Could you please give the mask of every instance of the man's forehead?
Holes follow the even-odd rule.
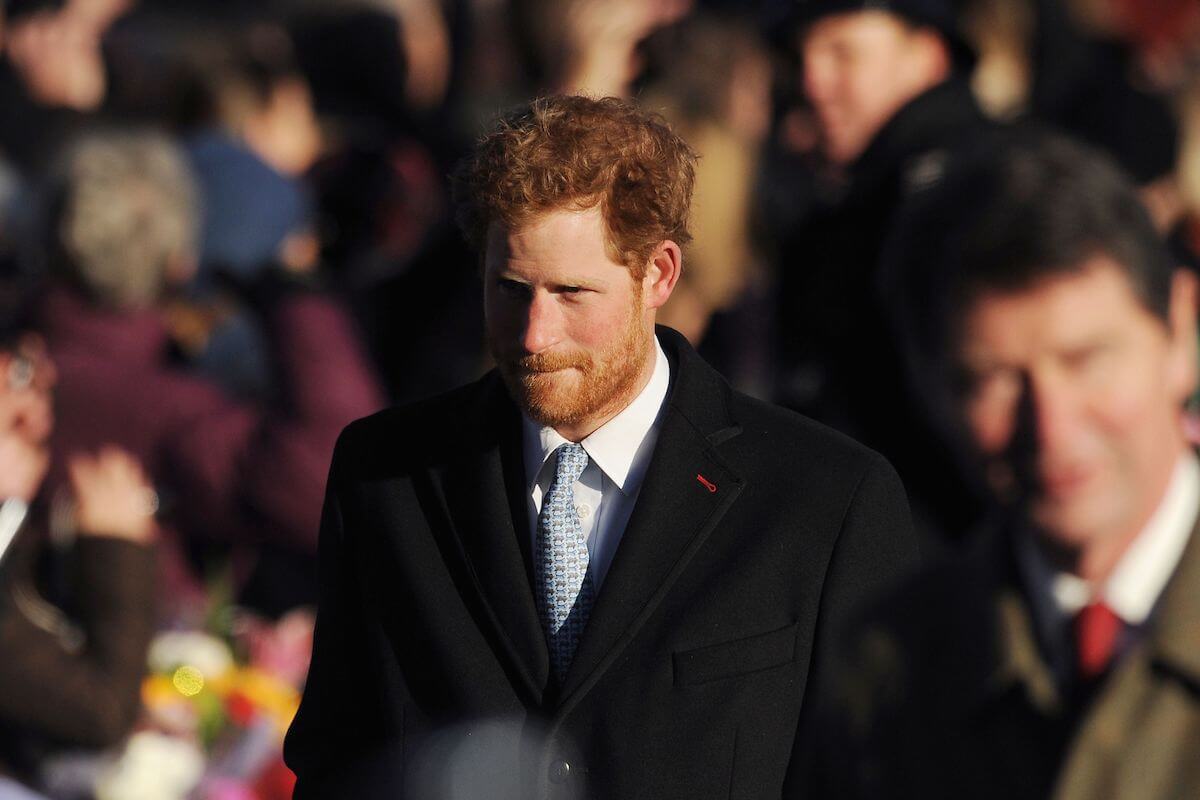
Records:
[[[982,345],[1000,334],[1012,340],[1022,337],[1028,340],[1040,337],[1067,340],[1084,337],[1100,329],[1119,330],[1126,326],[1144,324],[1148,320],[1158,322],[1157,318],[1146,309],[1125,268],[1108,255],[1098,254],[1082,262],[1075,268],[1050,273],[1023,287],[1005,288],[983,288],[971,294],[958,327],[961,349],[965,352]]]
[[[487,235],[489,242],[493,237],[503,240],[516,236],[525,236],[545,228],[553,228],[557,231],[569,229],[591,232],[597,229],[603,232],[605,228],[603,214],[598,204],[585,207],[557,207],[527,211],[510,219],[494,219],[488,224]]]
[[[609,231],[602,209],[598,205],[582,209],[560,208],[534,213],[516,222],[494,221],[489,224],[485,241],[484,265],[515,259],[526,259],[606,261],[624,267],[621,256]]]
[[[1086,298],[1105,298],[1138,306],[1143,305],[1132,281],[1129,268],[1107,253],[1096,253],[1072,265],[1045,271],[1020,284],[1011,286],[982,284],[973,291],[968,292],[967,308],[972,311],[1019,305],[1081,302]]]
[[[908,24],[905,19],[889,11],[878,8],[860,8],[830,13],[819,17],[801,28],[798,33],[798,40],[801,47],[819,43],[834,39],[851,38],[858,35],[888,31],[901,32],[907,30]]]

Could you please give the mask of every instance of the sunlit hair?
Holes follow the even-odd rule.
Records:
[[[690,240],[688,221],[697,155],[662,118],[616,98],[593,99],[580,96],[543,96],[503,116],[496,127],[479,141],[471,155],[460,164],[452,179],[459,224],[472,247],[483,253],[489,227],[494,221],[515,230],[544,212],[559,210],[585,210],[599,205],[607,228],[610,257],[630,268],[636,278],[640,278],[655,247],[668,238],[681,246]]]
[[[51,208],[47,223],[48,247],[55,271],[72,280],[97,304],[118,309],[141,308],[153,304],[162,293],[171,259],[190,258],[196,241],[197,197],[186,159],[167,137],[149,131],[108,130],[87,133],[63,154],[51,181]]]

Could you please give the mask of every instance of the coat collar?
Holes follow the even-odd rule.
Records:
[[[978,693],[974,700],[975,708],[1016,687],[1022,688],[1032,704],[1042,713],[1052,715],[1062,711],[1063,697],[1038,640],[1033,618],[1018,580],[1010,536],[1005,528],[990,536],[969,559],[967,569],[980,586],[988,587],[989,607],[983,611],[988,622],[981,630],[987,641],[979,642],[986,656],[982,665],[983,679],[978,682]],[[1200,584],[1200,520],[1197,520],[1176,571],[1168,583],[1149,623],[1146,642],[1151,658],[1159,665],[1194,685],[1200,686]]]
[[[849,170],[859,194],[875,192],[879,181],[888,179],[917,155],[936,150],[985,126],[985,119],[967,83],[963,78],[955,76],[925,91],[900,109],[883,127]]]
[[[1198,520],[1174,574],[1165,588],[1148,635],[1152,657],[1157,663],[1185,679],[1194,686],[1200,686],[1200,520]]]
[[[660,326],[656,332],[671,364],[672,379],[659,438],[633,512],[596,601],[577,653],[564,681],[558,712],[563,716],[598,681],[642,627],[745,486],[745,481],[719,456],[719,445],[742,432],[730,410],[731,390],[727,383],[696,354],[680,333]]]
[[[520,415],[496,371],[482,378],[464,414],[462,453],[432,471],[440,484],[460,555],[466,566],[471,590],[478,598],[482,626],[530,705],[554,707],[562,717],[594,685],[628,645],[744,487],[744,481],[718,456],[719,445],[742,432],[730,411],[731,389],[675,331],[660,326],[656,332],[671,365],[671,382],[658,441],[633,512],[595,605],[576,656],[561,688],[551,686],[546,645],[534,602],[520,435]]]
[[[524,471],[521,452],[519,412],[510,399],[499,375],[494,370],[480,381],[462,416],[458,452],[431,472],[441,488],[458,547],[481,617],[481,626],[506,665],[514,685],[523,691],[526,704],[541,706],[549,679],[549,656],[533,597],[529,537],[524,498]]]
[[[954,573],[955,606],[945,619],[949,624],[944,640],[955,643],[952,655],[947,656],[954,666],[939,662],[939,669],[948,676],[940,702],[969,718],[982,719],[993,705],[1016,692],[1021,692],[1036,709],[1047,715],[1057,714],[1063,705],[1060,690],[1044,657],[1033,622],[1020,587],[1009,532],[1012,522],[1006,518],[992,520],[979,531],[968,551],[963,556],[948,563],[945,568]]]

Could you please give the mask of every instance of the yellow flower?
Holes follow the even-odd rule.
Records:
[[[165,675],[155,673],[146,676],[142,683],[141,694],[144,705],[151,710],[173,704],[179,701],[180,696],[172,682],[171,678]]]

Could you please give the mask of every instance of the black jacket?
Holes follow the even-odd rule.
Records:
[[[974,520],[975,506],[955,507],[956,499],[966,497],[966,487],[958,486],[951,457],[923,423],[924,411],[909,386],[893,324],[898,315],[894,295],[881,287],[881,267],[900,212],[914,195],[938,182],[954,156],[994,129],[982,115],[965,81],[954,77],[905,104],[880,131],[852,167],[842,194],[829,199],[786,245],[780,286],[781,402],[855,438],[884,455],[895,465],[909,492],[920,534],[925,527],[935,534],[961,531]]]
[[[449,395],[361,420],[344,431],[334,457],[321,536],[322,586],[312,667],[300,710],[286,741],[286,761],[299,777],[296,798],[443,797],[454,782],[458,797],[723,798],[779,797],[796,743],[806,741],[809,707],[826,682],[820,656],[844,612],[910,565],[915,554],[904,493],[896,475],[880,456],[802,417],[736,393],[671,330],[659,328],[659,338],[671,363],[672,381],[660,435],[638,499],[563,687],[554,686],[533,598],[518,414],[496,373]]]

